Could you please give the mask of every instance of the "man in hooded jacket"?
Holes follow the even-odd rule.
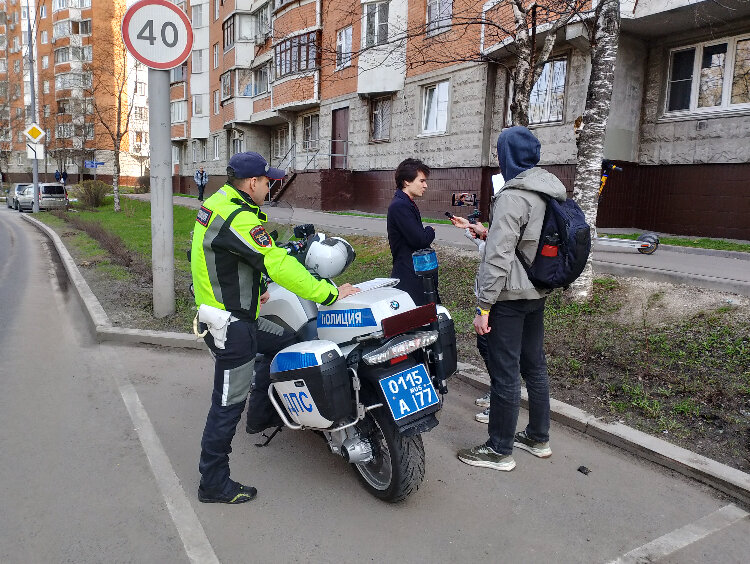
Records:
[[[544,333],[543,317],[546,297],[550,291],[534,287],[515,253],[517,248],[530,264],[535,258],[547,204],[542,195],[562,201],[566,199],[566,188],[554,175],[536,166],[540,159],[540,143],[527,128],[518,126],[503,130],[497,142],[499,164],[505,183],[491,200],[489,230],[480,234],[486,238],[477,277],[477,307],[474,325],[477,335],[487,335],[489,367],[491,383],[488,430],[489,438],[484,444],[458,451],[458,459],[470,465],[509,471],[517,465],[512,455],[514,446],[543,458],[550,456],[549,437],[550,405],[546,357],[543,349]],[[523,431],[516,432],[520,400],[520,376],[525,380],[529,398],[529,423]]]

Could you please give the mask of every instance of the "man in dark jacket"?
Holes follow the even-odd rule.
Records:
[[[545,301],[549,291],[533,287],[516,253],[517,249],[529,263],[535,258],[546,208],[544,196],[561,201],[566,199],[565,187],[555,176],[536,166],[540,159],[540,143],[527,128],[516,126],[503,131],[498,138],[498,160],[505,183],[492,198],[490,221],[477,277],[477,308],[474,324],[477,335],[486,335],[491,389],[488,425],[489,438],[486,443],[458,451],[458,458],[467,464],[504,471],[511,471],[516,464],[512,456],[514,446],[539,457],[544,458],[551,456],[549,443],[550,405],[547,366],[543,346]],[[520,377],[525,380],[529,401],[529,423],[523,431],[516,432],[520,400]]]
[[[413,252],[430,246],[435,237],[435,233],[432,227],[422,225],[421,215],[414,200],[423,196],[427,188],[427,179],[430,173],[430,168],[418,159],[407,158],[397,166],[395,177],[397,190],[388,209],[387,218],[387,226],[388,238],[393,260],[391,277],[400,279],[399,284],[395,287],[409,293],[416,305],[426,305],[426,299],[422,280],[414,271],[412,256]],[[437,292],[437,275],[434,275],[435,288]]]

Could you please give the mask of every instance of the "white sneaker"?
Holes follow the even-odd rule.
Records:
[[[489,423],[489,419],[490,409],[488,406],[485,410],[475,415],[475,420],[481,423],[487,424]]]
[[[479,407],[486,408],[490,406],[490,392],[488,392],[485,395],[475,400],[475,404]]]

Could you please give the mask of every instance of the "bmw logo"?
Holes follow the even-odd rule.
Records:
[[[399,302],[394,300],[390,302],[390,305],[391,309],[396,310],[398,310],[400,306]]]

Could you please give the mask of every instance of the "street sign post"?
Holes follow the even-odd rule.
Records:
[[[154,316],[163,317],[175,313],[172,182],[170,92],[169,70],[182,64],[190,55],[193,43],[193,34],[190,21],[184,11],[167,0],[140,0],[128,9],[122,21],[122,37],[127,48],[134,58],[148,67],[149,93],[149,117],[151,204],[153,293]]]
[[[23,132],[29,140],[33,143],[38,144],[41,140],[46,134],[37,123],[32,123]]]

